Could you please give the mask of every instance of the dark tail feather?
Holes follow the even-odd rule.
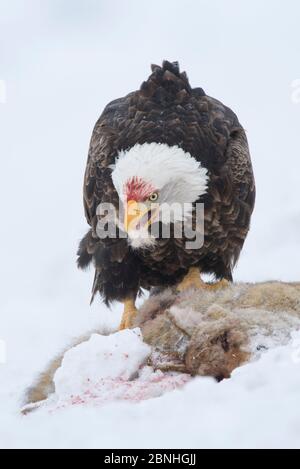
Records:
[[[82,240],[79,247],[77,264],[79,268],[84,269],[92,262],[95,268],[95,273],[90,302],[92,304],[98,292],[108,307],[114,301],[123,301],[124,298],[135,297],[139,290],[139,286],[140,268],[139,261],[131,251],[125,239],[108,240],[107,244],[94,237],[91,229]]]
[[[85,270],[90,264],[92,262],[94,249],[95,249],[95,240],[92,236],[92,231],[90,230],[81,241],[79,245],[79,248],[77,253],[78,257],[77,262],[78,268]]]
[[[99,274],[100,274],[99,270],[96,269],[95,272],[94,280],[92,288],[92,294],[90,302],[90,304],[91,306],[99,289],[98,286]]]

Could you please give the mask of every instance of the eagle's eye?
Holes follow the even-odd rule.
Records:
[[[149,201],[153,202],[157,201],[158,197],[158,194],[159,193],[155,192],[151,194],[149,198]]]

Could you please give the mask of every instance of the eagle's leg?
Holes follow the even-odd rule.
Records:
[[[181,292],[190,289],[190,288],[199,289],[205,288],[205,282],[201,279],[200,274],[199,268],[195,267],[190,267],[189,271],[182,281],[177,285],[177,290]]]
[[[216,290],[220,288],[224,288],[228,286],[229,282],[224,279],[218,282],[214,283],[206,283],[201,279],[200,272],[199,268],[195,267],[191,267],[188,273],[181,282],[177,285],[177,290],[181,292],[190,288],[199,289]]]
[[[134,320],[136,316],[138,311],[135,305],[135,302],[133,298],[123,300],[124,310],[121,322],[119,328],[119,330],[123,330],[131,327]]]

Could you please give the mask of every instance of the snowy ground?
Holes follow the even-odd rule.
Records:
[[[161,397],[150,398],[146,395],[146,391],[155,395],[157,382],[149,380],[149,376],[139,378],[140,386],[136,388],[147,400],[140,400],[134,392],[122,389],[122,382],[115,381],[118,385],[118,392],[114,391],[115,402],[111,401],[104,384],[101,392],[104,396],[104,401],[83,393],[83,399],[74,396],[72,400],[68,400],[69,389],[61,379],[66,377],[80,394],[83,390],[82,382],[78,385],[72,373],[72,364],[78,364],[78,356],[82,356],[82,350],[77,356],[75,361],[71,359],[63,366],[63,374],[57,378],[59,399],[32,414],[21,419],[11,415],[1,426],[1,446],[28,448],[32,447],[83,448],[146,448],[213,448],[217,447],[294,448],[300,446],[300,411],[299,400],[300,378],[300,334],[296,333],[290,345],[276,348],[264,354],[258,362],[246,365],[236,370],[231,379],[218,384],[214,380],[207,378],[194,378],[183,387],[172,391],[166,387]],[[135,348],[140,359],[145,351]],[[143,380],[148,384],[147,389],[140,385]],[[106,383],[112,391],[112,386],[106,378]],[[88,387],[94,391],[93,385]]]
[[[136,0],[87,1],[83,9],[81,1],[0,0],[0,68],[1,244],[0,352],[5,343],[7,355],[5,362],[0,364],[0,447],[257,447],[300,446],[300,367],[297,342],[267,353],[261,360],[236,371],[231,380],[218,384],[208,379],[196,379],[180,389],[140,403],[117,402],[99,408],[76,406],[49,415],[45,410],[22,419],[18,413],[22,392],[49,360],[73,338],[95,328],[113,331],[119,320],[120,310],[117,305],[111,313],[98,301],[90,309],[88,305],[92,274],[76,272],[74,260],[78,241],[86,229],[83,218],[81,188],[89,138],[94,124],[106,102],[138,87],[148,74],[150,63],[178,59],[189,74],[193,85],[202,86],[207,93],[222,100],[236,111],[248,133],[258,188],[257,203],[251,231],[235,275],[236,280],[300,280],[300,213],[299,140],[300,100],[294,86],[299,77],[299,4],[296,0],[252,2],[247,5],[230,0],[223,2],[202,0],[196,2],[154,1],[144,7]]]

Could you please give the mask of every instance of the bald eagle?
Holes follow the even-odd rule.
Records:
[[[92,301],[98,291],[107,305],[116,300],[124,303],[124,312],[120,328],[129,328],[136,314],[135,299],[142,289],[173,287],[179,290],[190,288],[215,288],[232,281],[232,271],[237,261],[248,232],[255,199],[255,185],[246,134],[233,111],[214,98],[207,96],[202,88],[192,88],[185,72],[180,73],[178,62],[163,61],[162,66],[153,65],[151,74],[138,90],[108,104],[96,124],[92,135],[84,181],[84,203],[86,219],[91,228],[80,243],[78,254],[78,266],[83,269],[93,262],[95,268]],[[189,246],[184,230],[175,236],[177,223],[186,224],[203,235],[199,246]],[[168,212],[169,217],[165,220],[163,207],[175,206],[186,208],[181,214],[171,208]],[[201,278],[201,273],[214,274],[215,284],[207,284]],[[106,216],[98,209],[102,206],[115,208],[114,216]],[[202,223],[196,224],[196,207],[199,203],[202,207]],[[99,232],[99,222],[106,220],[102,227],[115,227],[113,236],[110,230]],[[162,226],[170,227],[168,237],[163,234]]]

